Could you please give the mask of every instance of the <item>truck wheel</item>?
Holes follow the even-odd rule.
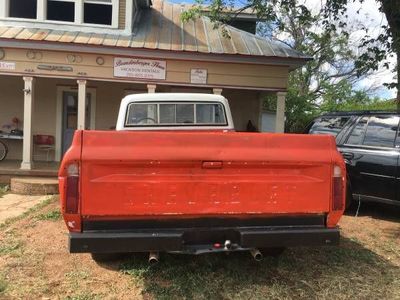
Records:
[[[262,248],[260,249],[261,253],[265,256],[274,257],[280,257],[278,256],[282,255],[286,248],[284,247],[272,247],[270,248]]]
[[[118,253],[91,253],[92,258],[95,262],[100,263],[111,262],[120,259],[122,256],[122,254]]]

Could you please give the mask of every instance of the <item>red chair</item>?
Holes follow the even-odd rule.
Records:
[[[49,161],[50,156],[50,152],[55,150],[55,140],[54,136],[48,135],[34,135],[33,138],[33,140],[35,148],[41,151],[45,151],[46,153],[46,161]]]

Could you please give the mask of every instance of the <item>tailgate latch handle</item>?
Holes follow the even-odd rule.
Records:
[[[202,166],[202,168],[207,169],[222,169],[223,165],[222,161],[203,161]]]

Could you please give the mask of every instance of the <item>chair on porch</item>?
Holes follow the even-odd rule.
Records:
[[[54,136],[48,135],[35,135],[33,136],[34,146],[34,153],[38,151],[46,152],[46,161],[49,162],[50,160],[50,153],[55,150],[55,140]]]

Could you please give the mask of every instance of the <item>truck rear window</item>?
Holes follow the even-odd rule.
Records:
[[[227,125],[224,108],[221,103],[212,103],[208,102],[202,103],[195,103],[185,102],[175,103],[171,102],[161,103],[142,103],[132,103],[128,105],[125,126],[129,127],[136,126],[178,126],[209,125],[213,126],[218,125],[222,126]]]

